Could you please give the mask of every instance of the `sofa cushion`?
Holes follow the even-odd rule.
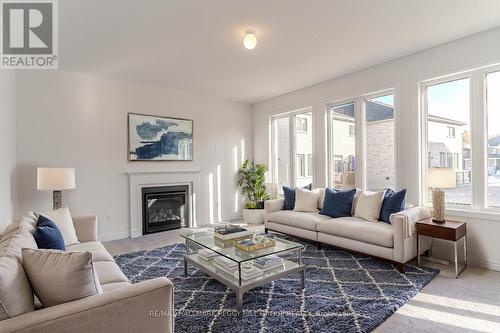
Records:
[[[295,202],[296,198],[295,188],[284,186],[283,185],[284,201],[284,209],[287,210],[293,210],[295,206]],[[312,184],[309,184],[301,188],[308,190],[312,190]]]
[[[405,210],[405,204],[406,188],[398,192],[395,192],[390,189],[388,189],[385,194],[379,218],[379,220],[390,224],[390,215]]]
[[[377,221],[379,218],[382,205],[384,198],[385,191],[372,192],[370,191],[363,191],[360,195],[356,203],[355,216],[368,221]]]
[[[319,222],[317,225],[318,232],[337,236],[350,239],[368,243],[385,247],[392,248],[394,245],[393,226],[386,223],[377,222],[369,223],[357,217],[343,217]]]
[[[296,187],[295,192],[295,197],[296,195],[295,205],[293,210],[297,212],[318,212],[317,206],[319,194],[319,191],[313,191]]]
[[[22,252],[24,267],[29,280],[36,295],[44,307],[48,307],[103,293],[92,261],[92,254],[89,252],[70,252],[55,250],[39,249],[41,250],[23,249]]]
[[[0,321],[5,319],[23,314],[29,312],[34,311],[34,298],[32,289],[20,260],[13,256],[0,256]]]
[[[316,232],[316,225],[318,222],[330,219],[330,217],[316,213],[306,212],[298,212],[282,210],[283,211],[277,211],[269,214],[267,218],[268,221],[291,226],[303,229],[311,230]]]
[[[63,237],[66,246],[74,244],[79,243],[70,213],[68,207],[64,207],[50,212],[44,213],[39,214],[44,216],[55,223],[59,229]]]
[[[95,262],[94,265],[96,269],[99,280],[102,286],[103,285],[111,283],[120,282],[129,282],[127,278],[124,274],[120,269],[116,263],[107,261],[102,261],[100,262]]]
[[[107,261],[114,262],[114,259],[100,242],[87,242],[83,243],[80,243],[68,246],[66,251],[87,251],[92,253],[92,258],[93,262]]]
[[[66,249],[62,235],[58,227],[49,219],[43,216],[40,216],[37,222],[37,227],[34,233],[34,238],[37,244],[38,248],[43,249],[53,249],[60,250],[64,251]]]
[[[327,188],[325,191],[324,203],[320,214],[329,216],[335,218],[349,216],[351,216],[352,207],[353,199],[356,193],[356,189],[344,190],[340,190]]]

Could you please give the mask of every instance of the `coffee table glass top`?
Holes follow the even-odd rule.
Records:
[[[296,249],[302,248],[305,246],[299,243],[286,240],[272,236],[267,235],[266,237],[273,238],[275,241],[275,246],[257,251],[246,252],[235,248],[231,243],[226,241],[225,243],[214,238],[214,234],[213,229],[209,228],[197,229],[186,228],[179,234],[187,240],[195,243],[202,247],[207,248],[219,254],[239,263],[257,258],[289,251]]]

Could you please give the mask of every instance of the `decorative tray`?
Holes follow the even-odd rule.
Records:
[[[260,250],[267,248],[273,247],[275,246],[275,242],[273,239],[265,237],[261,237],[255,236],[254,238],[250,238],[236,241],[234,243],[235,248],[236,248],[243,251],[248,252]]]

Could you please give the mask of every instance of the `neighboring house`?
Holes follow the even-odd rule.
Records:
[[[451,119],[433,115],[429,115],[428,118],[428,176],[427,183],[442,188],[454,188],[459,184],[465,184],[470,183],[470,149],[468,131],[465,126],[468,125],[463,122]]]
[[[488,140],[488,176],[495,176],[500,177],[500,135],[493,135]]]

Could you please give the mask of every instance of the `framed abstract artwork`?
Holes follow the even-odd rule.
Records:
[[[128,155],[130,161],[193,161],[193,121],[186,119],[157,116],[128,113]]]

